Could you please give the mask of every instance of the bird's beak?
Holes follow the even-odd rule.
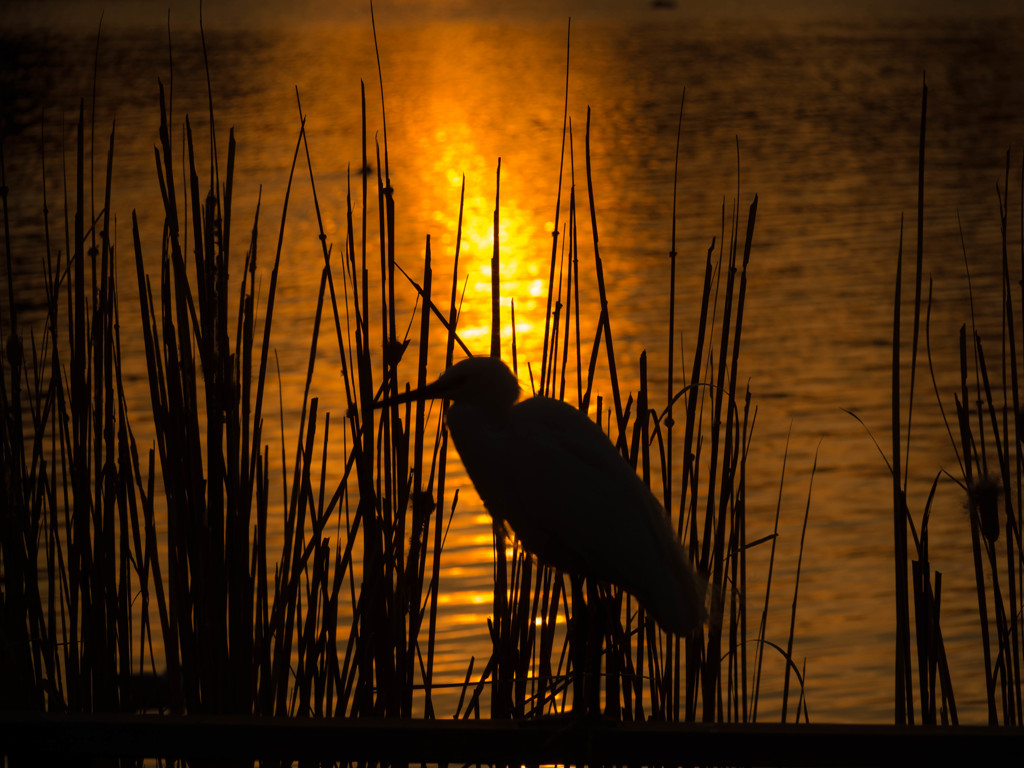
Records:
[[[409,402],[413,402],[439,398],[444,397],[444,392],[442,392],[435,381],[422,387],[401,393],[395,397],[383,399],[374,403],[374,409],[389,407],[393,405],[400,405]]]

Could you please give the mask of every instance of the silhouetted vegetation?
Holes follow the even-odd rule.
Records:
[[[616,358],[613,314],[605,291],[590,161],[590,114],[584,137],[586,206],[579,203],[570,127],[559,173],[542,362],[530,375],[537,393],[566,400],[594,417],[660,499],[709,589],[709,621],[685,640],[662,632],[629,595],[593,582],[574,595],[565,574],[541,565],[496,528],[490,657],[469,660],[455,713],[439,710],[434,669],[446,526],[459,505],[446,473],[450,457],[442,407],[389,403],[405,382],[425,385],[430,351],[444,347],[444,368],[467,348],[459,337],[459,239],[452,254],[452,286],[434,286],[430,238],[415,266],[396,262],[396,217],[386,143],[369,146],[363,97],[363,167],[378,170],[349,182],[344,243],[331,243],[320,224],[323,257],[297,441],[275,460],[264,435],[264,405],[274,375],[271,336],[288,200],[297,171],[310,184],[317,222],[322,220],[301,105],[292,171],[275,245],[267,255],[258,208],[242,239],[233,224],[235,141],[231,133],[223,169],[212,123],[206,179],[189,123],[172,125],[162,86],[156,168],[165,210],[158,274],[149,274],[136,216],[131,237],[142,317],[121,316],[110,206],[115,140],[111,131],[98,210],[89,210],[84,105],[77,118],[63,240],[50,241],[55,224],[45,219],[46,330],[39,338],[19,326],[10,238],[5,239],[10,314],[3,318],[0,562],[3,583],[0,706],[7,710],[362,717],[532,718],[576,709],[623,721],[757,722],[766,650],[781,657],[785,671],[778,705],[782,720],[809,720],[792,623],[775,642],[767,623],[782,497],[770,537],[747,538],[745,481],[756,411],[740,377],[744,306],[758,200],[726,210],[705,255],[698,324],[679,332],[675,320],[677,256],[674,229],[668,250],[667,390],[653,393],[641,355],[637,392],[622,392],[619,372],[634,364]],[[977,333],[961,332],[962,385],[950,426],[969,506],[991,724],[1020,724],[1022,583],[1020,421],[1015,314],[1009,252],[1010,202],[1002,196],[1004,324],[1002,367],[993,372]],[[929,565],[927,524],[935,483],[916,526],[901,469],[910,445],[910,415],[901,424],[901,249],[896,288],[893,370],[892,458],[897,586],[896,722],[958,722],[941,632],[941,577]],[[151,408],[147,414],[128,413],[119,335],[131,327],[143,333]],[[344,413],[322,413],[313,388],[314,370],[324,359],[339,367],[346,399]],[[521,371],[515,348],[501,348],[499,202],[496,196],[491,351]],[[596,326],[580,310],[580,275],[590,270],[598,285]],[[912,356],[928,306],[921,293],[920,207]],[[767,573],[748,574],[747,555],[754,546],[771,547]],[[131,419],[152,419],[155,444],[138,444]],[[764,605],[747,604],[749,579],[768,584]],[[328,446],[344,445],[343,473],[328,472]],[[182,141],[187,153],[185,178],[176,177],[173,151]],[[268,287],[257,285],[257,263],[272,263]],[[583,614],[586,636],[565,629]],[[610,385],[611,401],[596,392],[603,375]],[[589,217],[590,244],[577,224]],[[400,309],[415,303],[416,323]]]

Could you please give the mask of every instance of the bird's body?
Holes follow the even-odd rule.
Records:
[[[447,414],[447,426],[469,476],[493,518],[508,523],[527,549],[545,563],[571,573],[619,586],[634,595],[665,629],[683,636],[704,620],[704,594],[662,507],[594,422],[575,408],[557,400],[537,396],[518,403],[519,386],[513,375],[499,359],[473,357],[457,364],[415,396],[448,398],[451,402]]]

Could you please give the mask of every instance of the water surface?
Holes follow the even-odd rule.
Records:
[[[988,14],[812,14],[703,13],[637,6],[572,9],[568,102],[578,194],[584,194],[583,139],[589,109],[598,230],[624,384],[636,388],[635,361],[646,348],[654,392],[664,392],[673,168],[680,103],[685,89],[677,203],[678,309],[684,323],[695,316],[706,250],[737,203],[744,217],[755,192],[759,201],[747,299],[742,370],[758,410],[748,478],[750,538],[770,532],[787,448],[780,551],[769,636],[784,642],[803,512],[817,458],[800,586],[795,653],[806,665],[808,706],[813,720],[888,721],[892,716],[894,625],[891,490],[884,461],[851,410],[888,446],[893,291],[902,220],[906,264],[914,251],[921,85],[928,83],[925,270],[932,282],[931,347],[935,377],[948,414],[958,382],[957,333],[973,308],[980,331],[999,349],[1000,247],[997,193],[1009,149],[1019,179],[1024,118],[1024,17]],[[460,271],[467,281],[461,334],[478,352],[486,352],[496,172],[499,160],[503,297],[515,300],[520,371],[538,365],[562,140],[568,14],[547,4],[516,11],[451,2],[430,13],[395,2],[375,5],[387,124],[388,161],[400,221],[398,261],[415,273],[430,234],[437,284],[449,282],[461,184],[467,185]],[[302,101],[327,236],[340,249],[349,171],[360,167],[360,79],[365,82],[371,137],[384,141],[377,65],[366,8],[309,7],[290,17],[266,3],[250,14],[230,4],[206,10],[206,38],[220,152],[233,125],[239,145],[235,206],[236,232],[247,229],[262,184],[261,216],[269,242],[278,228]],[[96,72],[94,141],[100,158],[116,119],[114,197],[123,286],[134,286],[133,267],[126,258],[131,210],[138,210],[146,250],[157,259],[161,222],[152,156],[158,122],[157,77],[172,89],[175,121],[189,114],[200,142],[208,135],[205,74],[195,17],[174,8],[169,55],[166,14],[115,5],[104,17]],[[90,115],[97,20],[48,28],[16,2],[3,31],[5,151],[14,225],[12,259],[25,316],[42,312],[36,296],[41,242],[40,145],[45,145],[51,216],[61,195],[61,139],[69,141],[81,98]],[[943,624],[962,720],[980,722],[985,716],[969,531],[962,492],[944,481],[931,520],[933,566],[944,573]],[[451,530],[442,588],[448,618],[441,642],[441,672],[460,682],[469,656],[486,657],[491,568],[490,524],[463,475],[455,476],[465,491]],[[308,182],[290,200],[274,342],[281,364],[286,424],[295,429],[321,258]],[[956,461],[927,376],[919,371],[910,480],[910,509],[918,521],[929,485],[941,467],[957,475]],[[131,404],[142,415],[148,403],[141,339],[125,334]],[[344,395],[328,362],[316,382],[322,409],[340,413]],[[134,289],[122,291],[123,315],[133,312]],[[567,165],[562,189],[564,213],[571,176]],[[592,283],[583,301],[596,313]],[[276,396],[266,423],[277,424]]]

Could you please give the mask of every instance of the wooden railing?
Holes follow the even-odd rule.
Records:
[[[619,723],[574,717],[521,721],[440,721],[388,719],[277,719],[201,716],[68,715],[0,713],[0,751],[11,764],[59,761],[68,765],[110,758],[146,758],[247,761],[290,761],[397,763],[623,765],[897,766],[926,765],[1018,764],[1024,751],[1024,728],[972,726],[942,727],[919,726],[796,724]]]

